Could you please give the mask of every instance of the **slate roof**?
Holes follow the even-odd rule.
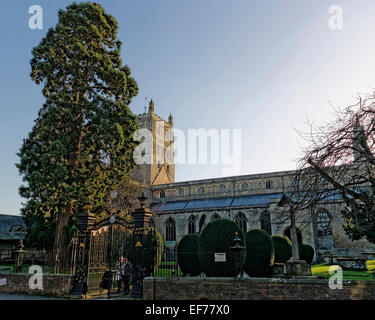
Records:
[[[10,215],[0,214],[0,232],[9,232],[12,226],[19,225],[21,225],[25,230],[26,228],[26,226],[21,216],[15,215]]]
[[[211,209],[227,207],[231,208],[235,207],[256,206],[269,205],[271,199],[280,199],[284,193],[271,193],[273,194],[250,195],[233,197],[217,198],[210,198],[190,200],[163,202],[155,203],[151,204],[151,210],[157,212],[163,212],[185,210],[190,210]],[[338,192],[330,191],[324,196],[325,200],[337,200],[342,199],[341,195]]]
[[[26,231],[26,226],[21,216],[11,215],[0,214],[0,240],[17,240],[22,239],[26,236],[24,232],[11,232],[11,230],[14,230],[16,226],[22,226]]]
[[[236,207],[258,205],[268,205],[271,199],[275,198],[279,198],[283,195],[280,193],[273,193],[275,194],[253,195],[242,196],[236,197],[214,198],[179,201],[169,202],[156,203],[151,205],[151,210],[158,212],[174,211],[179,210],[188,210],[211,209],[227,207]]]

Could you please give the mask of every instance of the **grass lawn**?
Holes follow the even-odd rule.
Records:
[[[343,270],[344,281],[345,280],[364,280],[368,281],[370,280],[375,281],[373,277],[373,273],[375,272],[375,260],[368,260],[367,263],[367,267],[369,271],[351,271]],[[333,267],[333,270],[337,270],[338,266],[339,265],[331,265],[333,266],[323,264],[319,264],[311,266],[312,275],[317,276],[323,276],[327,278],[327,280],[330,276],[334,275],[329,273],[329,267]]]

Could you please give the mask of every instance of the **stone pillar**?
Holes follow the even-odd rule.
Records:
[[[292,246],[292,260],[299,260],[299,255],[298,240],[296,228],[295,218],[295,214],[296,210],[291,206],[290,211],[290,217],[291,223],[290,230]]]
[[[284,272],[286,276],[311,276],[311,268],[310,264],[307,264],[307,262],[303,260],[290,260],[288,261],[287,261],[284,267]]]
[[[303,260],[299,260],[299,251],[297,234],[296,230],[295,215],[296,211],[292,204],[290,208],[290,214],[291,224],[290,228],[292,244],[292,258],[288,261],[286,263],[284,267],[284,271],[286,276],[311,276],[311,269],[310,265]]]
[[[24,246],[23,244],[23,240],[21,239],[18,246],[16,253],[15,260],[15,271],[16,273],[20,273],[22,272],[22,268],[24,256],[25,250],[23,250]]]
[[[148,229],[150,220],[152,215],[149,211],[149,209],[145,207],[145,203],[147,199],[142,191],[142,196],[138,198],[140,202],[140,207],[135,210],[132,214],[134,225],[133,238],[134,236],[133,242],[135,246],[135,260],[133,263],[133,267],[132,274],[133,282],[131,291],[130,296],[133,298],[142,298],[143,294],[143,278],[145,277],[144,252],[145,248],[144,247],[145,241],[148,237],[152,235]]]
[[[94,216],[91,214],[87,212],[85,212],[78,215],[78,227],[80,231],[83,231],[90,230],[95,223],[96,220]]]
[[[143,192],[142,191],[142,196],[138,198],[140,201],[140,207],[138,208],[131,214],[133,218],[135,228],[145,228],[149,227],[150,220],[152,216],[148,208],[145,207],[145,205],[147,198],[145,197]]]

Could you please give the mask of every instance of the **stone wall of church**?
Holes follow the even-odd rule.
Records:
[[[208,179],[157,185],[152,188],[152,201],[158,201],[166,199],[169,201],[196,199],[211,197],[217,197],[240,196],[261,194],[280,193],[285,192],[290,190],[293,183],[293,177],[294,171],[286,171],[282,172],[248,175],[224,178]],[[165,199],[160,199],[160,192],[163,191],[165,195]]]
[[[216,198],[232,196],[238,197],[249,195],[258,195],[275,193],[280,193],[291,188],[293,181],[293,171],[266,174],[202,180],[175,183],[155,186],[151,190],[154,197],[150,200],[154,203]],[[316,251],[316,258],[321,259],[324,254],[350,255],[358,255],[362,252],[375,252],[375,246],[365,240],[351,241],[344,232],[341,211],[344,205],[338,201],[322,201],[313,210],[313,217],[311,211],[305,210],[298,213],[296,221],[297,228],[303,243],[311,245]],[[156,213],[153,219],[157,228],[162,234],[165,240],[166,232],[165,226],[168,218],[172,218],[176,224],[176,242],[168,242],[167,246],[174,246],[184,235],[188,234],[189,218],[194,215],[197,225],[196,230],[199,231],[199,222],[204,214],[208,223],[215,216],[235,221],[236,215],[243,214],[246,218],[247,230],[262,228],[262,215],[269,213],[272,235],[284,235],[291,224],[287,214],[281,217],[277,210],[278,196],[270,201],[269,205],[243,207],[215,208],[208,210],[199,210]],[[329,229],[327,233],[320,234],[315,216],[321,210],[329,221]],[[203,195],[199,191],[200,187],[204,189]],[[159,197],[162,190],[164,197]],[[245,183],[247,188],[242,188]]]

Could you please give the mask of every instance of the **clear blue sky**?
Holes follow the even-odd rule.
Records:
[[[328,101],[339,107],[352,103],[357,92],[370,92],[375,86],[375,44],[373,40],[375,29],[375,1],[330,1],[270,0],[266,1],[236,0],[169,0],[115,1],[100,1],[106,10],[119,21],[119,37],[124,44],[122,55],[124,62],[130,66],[141,91],[130,107],[136,113],[143,112],[145,96],[154,100],[156,113],[165,118],[172,112],[175,126],[181,129],[237,128],[242,130],[242,174],[294,169],[300,140],[294,128],[305,129],[306,116],[318,123],[332,118],[333,113],[329,106]],[[41,90],[29,77],[31,52],[45,34],[49,27],[56,25],[58,9],[66,7],[72,1],[2,1],[0,15],[1,44],[0,57],[0,104],[1,108],[0,125],[0,213],[18,214],[22,203],[17,191],[21,181],[14,164],[18,161],[16,154],[30,129],[43,102]],[[217,165],[195,166],[181,165],[176,168],[176,180],[180,181],[221,176],[221,167]],[[44,30],[28,29],[28,7],[34,4],[43,7]],[[328,27],[329,7],[336,4],[343,7],[343,30],[332,30]]]

